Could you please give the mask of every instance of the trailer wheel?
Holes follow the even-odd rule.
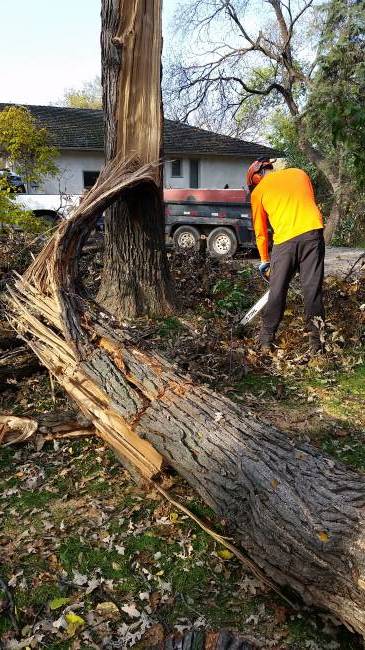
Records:
[[[200,250],[201,242],[200,235],[199,231],[195,228],[191,226],[185,225],[187,226],[181,226],[177,228],[173,235],[173,241],[174,249],[179,252],[196,252]]]
[[[219,227],[212,230],[209,235],[207,241],[207,248],[210,255],[216,258],[228,258],[233,257],[237,249],[237,240],[233,231],[228,228],[223,227]]]

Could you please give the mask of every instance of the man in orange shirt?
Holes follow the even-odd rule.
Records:
[[[322,293],[325,248],[323,236],[323,219],[315,200],[311,182],[307,174],[301,169],[289,168],[273,172],[273,166],[269,159],[263,158],[252,163],[247,173],[247,183],[251,193],[252,218],[261,262],[259,268],[262,273],[270,273],[270,290],[268,302],[263,311],[260,343],[264,349],[272,349],[276,333],[285,309],[287,293],[290,281],[298,270],[303,293],[306,322],[311,351],[316,352],[321,350],[320,330],[319,325],[324,319],[324,311]],[[268,224],[273,232],[273,245],[270,261],[269,250]]]

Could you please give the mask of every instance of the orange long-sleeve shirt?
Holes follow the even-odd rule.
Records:
[[[269,253],[268,224],[270,223],[273,233],[274,244],[278,244],[309,231],[323,228],[323,219],[315,200],[312,184],[307,174],[303,170],[295,168],[289,168],[271,172],[264,176],[251,194],[251,202],[253,225],[255,233],[257,246],[262,261],[269,261]]]

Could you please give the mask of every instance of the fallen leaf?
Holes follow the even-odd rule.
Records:
[[[121,610],[127,614],[132,618],[139,618],[141,615],[139,611],[136,607],[134,603],[130,604],[126,604],[121,607]]]
[[[139,595],[140,600],[149,600],[150,594],[149,592],[140,592]]]
[[[86,624],[83,618],[73,612],[69,612],[65,615],[65,619],[67,623],[67,630],[66,630],[69,637],[70,637],[74,636],[78,628]]]
[[[152,647],[158,647],[163,643],[165,635],[163,626],[159,623],[156,623],[149,628],[142,638],[143,643],[145,648]]]
[[[120,614],[118,607],[114,603],[110,601],[105,601],[107,602],[98,603],[96,607],[96,612],[104,618],[119,618]]]
[[[119,545],[115,545],[115,549],[119,555],[124,555],[125,553],[125,547]]]
[[[327,543],[329,540],[329,535],[325,531],[321,531],[318,533],[318,537],[322,542]]]
[[[51,610],[55,610],[59,609],[70,602],[71,599],[66,597],[57,597],[59,598],[55,598],[49,602],[49,606]]]
[[[234,557],[233,556],[234,554],[230,551],[227,549],[223,549],[219,551],[218,550],[217,554],[220,558],[225,560],[229,560]]]
[[[78,586],[82,586],[86,584],[88,581],[88,580],[87,576],[82,574],[76,570],[74,569],[72,569],[74,575],[73,582],[74,584]]]

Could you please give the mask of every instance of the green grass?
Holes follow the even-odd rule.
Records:
[[[256,395],[263,394],[270,396],[274,395],[277,389],[277,385],[279,382],[284,383],[284,377],[282,381],[277,377],[270,375],[252,373],[248,373],[241,381],[236,384],[236,390],[243,393],[249,392]]]
[[[350,465],[358,469],[365,470],[365,435],[357,437],[349,435],[343,438],[335,438],[331,436],[325,438],[322,442],[322,446],[323,450],[335,457],[341,461]]]

